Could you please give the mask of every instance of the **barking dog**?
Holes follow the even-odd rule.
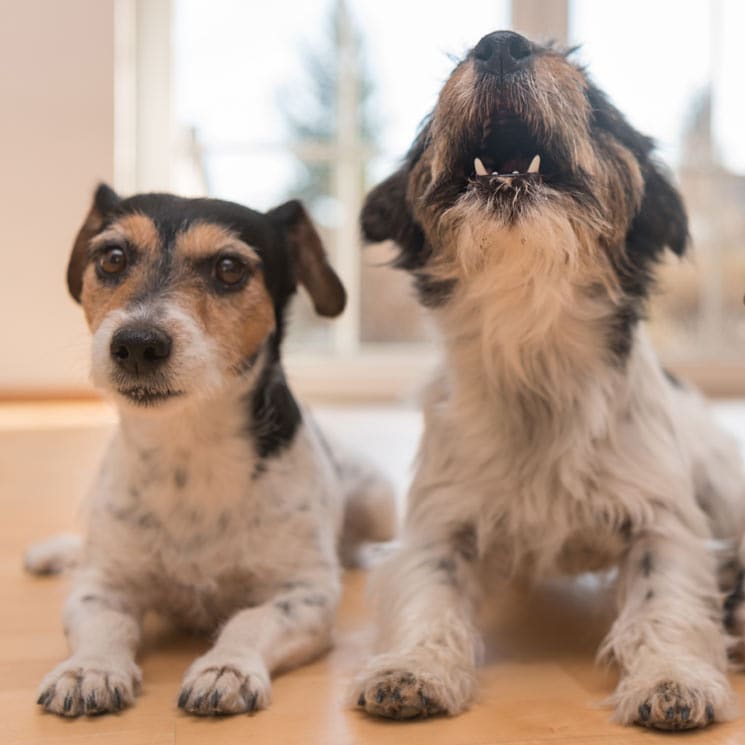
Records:
[[[506,31],[486,35],[454,70],[401,168],[371,192],[362,211],[362,228],[368,241],[394,239],[400,247],[399,265],[413,273],[422,303],[430,309],[443,334],[445,363],[428,390],[423,435],[402,547],[379,576],[379,653],[361,673],[355,695],[359,706],[376,715],[397,718],[462,711],[472,699],[481,642],[474,624],[474,607],[484,594],[499,596],[499,583],[619,567],[619,614],[600,652],[618,663],[622,677],[613,698],[617,721],[665,729],[695,728],[733,714],[732,693],[726,678],[727,653],[716,561],[708,545],[711,538],[729,541],[730,559],[745,523],[745,489],[736,447],[712,424],[698,395],[664,374],[640,323],[655,267],[667,247],[680,256],[687,244],[687,219],[681,199],[652,155],[652,141],[635,131],[566,54]]]
[[[188,669],[177,704],[192,714],[232,714],[266,707],[270,698],[270,672],[302,664],[327,648],[340,588],[337,549],[351,552],[348,540],[390,539],[394,523],[392,496],[386,483],[365,465],[333,455],[287,388],[280,359],[286,305],[300,282],[308,292],[319,315],[337,316],[345,305],[344,289],[326,259],[319,237],[299,202],[290,202],[264,214],[228,202],[151,194],[122,199],[102,185],[74,245],[68,269],[69,292],[81,303],[93,334],[92,379],[115,398],[121,420],[93,492],[89,533],[63,619],[72,654],[42,681],[38,704],[64,717],[115,711],[132,703],[141,679],[135,659],[143,613],[153,608],[182,626],[208,631],[221,627],[214,646]],[[64,547],[33,549],[26,559],[31,570],[60,568],[69,554],[69,541]]]

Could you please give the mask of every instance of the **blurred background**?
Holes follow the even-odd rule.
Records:
[[[738,0],[485,0],[401,2],[397,0],[209,0],[0,0],[0,216],[3,262],[0,277],[0,399],[22,399],[94,396],[87,381],[88,336],[79,310],[65,293],[64,270],[70,245],[98,180],[109,181],[124,194],[151,189],[223,197],[263,210],[296,195],[307,202],[350,294],[349,310],[334,323],[315,318],[303,295],[295,300],[287,356],[290,374],[301,395],[325,401],[388,401],[408,398],[426,376],[437,354],[432,332],[414,300],[407,276],[386,266],[393,249],[385,245],[361,248],[356,218],[364,192],[396,166],[456,60],[487,31],[511,27],[533,38],[582,45],[576,56],[636,126],[657,139],[661,158],[672,168],[689,207],[694,251],[687,261],[670,260],[661,274],[660,293],[650,311],[654,337],[666,363],[714,395],[745,395],[745,47],[741,42],[745,4]]]

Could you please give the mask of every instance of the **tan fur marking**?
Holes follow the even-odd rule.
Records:
[[[159,250],[160,240],[158,230],[152,219],[143,214],[133,213],[121,217],[114,222],[109,229],[95,239],[94,243],[106,238],[113,233],[124,238],[140,252],[153,254]]]
[[[207,293],[195,286],[191,291],[182,293],[180,304],[190,312],[219,345],[221,359],[230,367],[237,368],[248,357],[254,354],[275,327],[274,308],[260,269],[260,260],[255,251],[228,228],[214,223],[200,222],[194,224],[177,236],[175,246],[177,256],[192,258],[211,256],[226,250],[238,253],[247,259],[253,273],[245,287],[236,293],[217,296]]]
[[[94,248],[114,239],[125,240],[133,246],[141,255],[141,260],[135,265],[129,268],[127,277],[120,285],[113,287],[104,286],[97,278],[94,263],[90,261],[83,274],[83,284],[81,298],[81,303],[90,328],[94,331],[109,312],[117,308],[125,307],[138,290],[147,271],[148,258],[153,257],[158,253],[160,241],[157,228],[151,219],[144,215],[135,213],[123,216],[117,220],[103,232],[90,241],[90,246]]]
[[[259,258],[253,249],[238,238],[234,232],[223,226],[208,222],[198,222],[191,225],[184,231],[177,235],[175,247],[178,255],[194,258],[213,255],[221,250],[232,249],[253,260],[252,264],[259,262]]]
[[[126,281],[114,287],[105,286],[97,278],[94,263],[89,263],[83,275],[83,286],[81,298],[81,303],[90,329],[94,332],[108,313],[113,310],[125,307],[136,293],[140,283],[135,278],[144,275],[143,264],[130,268],[130,274]]]
[[[248,358],[257,352],[262,344],[275,328],[274,307],[260,270],[256,271],[242,290],[229,294],[217,296],[206,292],[195,286],[183,285],[177,299],[178,304],[197,320],[218,346],[220,359],[227,368],[237,369]]]

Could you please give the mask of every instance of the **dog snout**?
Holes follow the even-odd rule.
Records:
[[[136,375],[152,372],[164,363],[170,356],[172,345],[172,338],[161,329],[151,326],[132,325],[119,329],[112,338],[110,346],[110,353],[112,358],[117,365],[128,373]]]
[[[516,33],[508,31],[497,31],[484,36],[473,49],[473,55],[478,69],[492,74],[507,75],[514,73],[526,66],[533,54],[533,49],[529,40]]]

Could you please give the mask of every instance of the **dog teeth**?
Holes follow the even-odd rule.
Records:
[[[481,177],[486,176],[497,177],[506,182],[511,183],[511,176],[517,176],[521,175],[519,171],[515,170],[510,174],[500,174],[497,170],[489,174],[481,159],[477,157],[474,160],[474,169],[476,175]],[[540,169],[540,164],[541,160],[540,155],[536,154],[531,161],[526,173],[529,174],[538,174]]]

